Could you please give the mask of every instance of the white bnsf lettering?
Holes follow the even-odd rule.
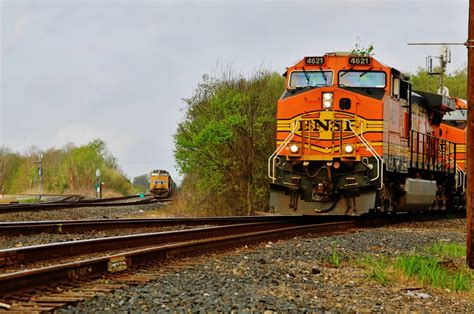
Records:
[[[355,120],[343,120],[321,119],[314,119],[312,120],[305,120],[301,121],[298,131],[301,132],[336,132],[341,131],[341,127],[343,132],[351,132],[351,126],[354,124]]]

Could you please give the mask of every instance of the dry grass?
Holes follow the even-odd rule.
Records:
[[[14,197],[8,196],[4,196],[6,197],[0,197],[0,204],[9,204],[11,202],[15,202],[17,199]]]
[[[175,191],[172,196],[172,201],[159,206],[156,210],[148,211],[143,215],[146,217],[154,218],[177,217],[197,217],[196,213],[188,209],[188,204],[187,200],[182,197]]]

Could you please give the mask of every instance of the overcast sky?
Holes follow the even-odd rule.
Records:
[[[173,135],[184,114],[185,105],[182,99],[190,97],[204,74],[214,74],[230,66],[235,72],[247,75],[260,68],[282,72],[305,55],[320,55],[331,51],[352,50],[358,38],[363,46],[374,44],[376,59],[402,71],[414,71],[425,64],[425,55],[438,55],[440,49],[435,46],[407,46],[407,42],[464,42],[467,38],[468,0],[419,1],[349,1],[190,1],[40,0],[36,1],[0,0],[0,144],[22,153],[34,145],[42,149],[61,147],[70,142],[80,146],[95,138],[103,138],[126,174],[131,177],[146,173],[153,169],[167,169],[177,178],[173,153]],[[452,62],[447,68],[452,71],[461,68],[467,61],[467,52],[464,46],[452,46]]]

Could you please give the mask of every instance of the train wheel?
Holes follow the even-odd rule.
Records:
[[[383,201],[383,210],[381,211],[385,212],[389,212],[387,213],[393,212],[393,208],[392,203],[390,199],[385,198]]]

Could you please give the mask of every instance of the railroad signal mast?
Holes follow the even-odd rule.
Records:
[[[451,51],[447,45],[441,45],[441,51],[439,56],[426,56],[426,71],[430,78],[436,75],[439,76],[439,83],[438,94],[449,96],[449,90],[445,87],[443,82],[444,76],[446,72],[446,67],[448,63],[451,63]],[[439,59],[439,68],[433,66],[433,59]],[[430,92],[430,82],[428,79],[428,92]]]

